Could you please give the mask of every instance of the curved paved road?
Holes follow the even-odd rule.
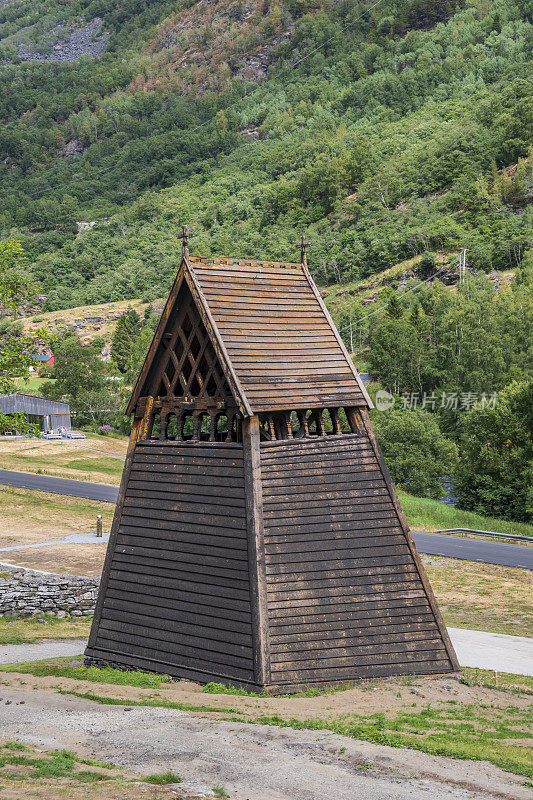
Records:
[[[533,570],[533,547],[448,535],[413,531],[413,536],[417,547],[420,552],[427,554],[528,569]],[[115,503],[118,495],[118,487],[41,475],[4,470],[0,470],[0,484],[73,496],[105,502]]]
[[[413,537],[419,552],[431,555],[438,555],[460,559],[528,569],[533,571],[533,547],[458,536],[413,531]]]
[[[41,475],[14,471],[0,470],[0,484],[72,496],[105,502],[116,503],[118,492],[118,487],[107,485]]]

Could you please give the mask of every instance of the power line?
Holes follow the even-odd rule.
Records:
[[[348,23],[333,35],[320,44],[312,50],[308,51],[305,55],[293,64],[286,68],[293,71],[308,58],[361,20],[363,16],[382,4],[385,0],[377,0],[375,2],[363,10],[355,19]],[[33,193],[24,193],[26,197],[33,198],[47,194],[56,190],[64,186],[64,182]],[[250,99],[263,88],[261,83],[250,95],[246,95],[233,103],[220,109],[226,111],[236,107],[244,100]],[[84,180],[97,180],[103,176],[110,173],[121,166],[117,163],[108,169],[102,171],[95,176],[89,177]],[[206,125],[214,122],[215,118],[213,117],[199,124],[192,128],[185,129],[185,132],[190,133],[195,132]],[[72,181],[76,179],[76,174],[69,179]],[[279,75],[273,77],[278,79],[284,77]]]
[[[419,288],[423,285],[437,278],[440,273],[450,270],[448,266],[446,266],[433,275],[422,281],[418,284],[405,290],[403,293],[399,295],[399,299],[403,299],[408,292],[413,291]],[[370,313],[356,320],[354,324],[358,324],[386,308],[389,303],[385,303]],[[350,325],[344,328],[339,330],[339,333],[343,333],[350,329]]]

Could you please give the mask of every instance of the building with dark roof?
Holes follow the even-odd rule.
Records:
[[[56,430],[61,427],[71,430],[71,421],[69,403],[20,393],[0,395],[0,412],[7,414],[24,413],[28,415],[29,421],[38,425],[41,430]]]

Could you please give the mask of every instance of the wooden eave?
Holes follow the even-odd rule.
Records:
[[[130,415],[143,394],[146,379],[157,352],[183,280],[187,282],[240,409],[245,416],[267,411],[343,406],[374,407],[305,264],[219,258],[197,258],[184,255],[177,275],[126,411]]]

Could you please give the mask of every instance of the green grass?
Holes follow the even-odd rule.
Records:
[[[124,468],[124,461],[120,458],[108,458],[105,457],[101,458],[79,459],[68,461],[63,465],[65,468],[79,470],[86,472],[97,472],[109,475],[121,476]]]
[[[144,782],[156,785],[164,785],[181,783],[182,781],[181,777],[175,773],[169,770],[167,771],[146,776],[143,778]]]
[[[333,720],[315,719],[298,720],[293,718],[286,720],[277,715],[264,715],[254,719],[253,723],[311,730],[329,730],[341,735],[382,745],[414,749],[430,754],[470,760],[486,760],[507,771],[528,777],[533,776],[533,755],[531,749],[519,745],[505,744],[506,739],[530,738],[531,715],[517,708],[494,708],[490,706],[458,705],[446,709],[433,709],[429,707],[420,712],[412,713],[401,713],[390,717],[383,713],[374,714],[366,717],[359,715],[344,715]]]
[[[49,380],[53,381],[53,379],[43,378],[45,377],[34,376],[25,381],[21,378],[16,380],[18,392],[24,394],[39,395],[41,387],[44,382]]]
[[[426,498],[415,497],[398,490],[399,497],[411,528],[418,530],[428,531],[463,527],[476,530],[492,531],[500,533],[527,536],[533,537],[533,525],[488,517],[457,509],[444,503]]]
[[[238,696],[261,697],[259,698],[278,697],[305,698],[323,696],[352,688],[354,682],[347,682],[338,686],[324,687],[325,688],[310,687],[290,694],[278,692],[270,693],[264,690],[260,692],[249,691],[243,688],[235,686],[231,684],[227,685],[214,682],[208,682],[202,689],[202,693],[217,694],[225,694]]]
[[[68,776],[85,783],[112,779],[111,777],[92,770],[81,770],[75,771],[76,764],[81,764],[108,769],[115,769],[112,765],[88,759],[83,759],[77,756],[70,751],[64,750],[51,752],[45,757],[38,757],[20,753],[16,754],[12,751],[28,751],[28,747],[17,742],[10,741],[0,746],[0,777],[7,777],[11,779],[28,778],[59,778]],[[4,770],[6,766],[20,766],[29,768],[29,774],[22,776],[18,775],[11,770]]]
[[[59,456],[35,455],[29,448],[22,453],[11,453],[5,454],[6,467],[12,467],[21,471],[34,472],[41,474],[58,474],[58,470],[74,470],[86,473],[100,473],[106,475],[121,476],[124,466],[123,458],[116,457],[98,457],[88,456],[84,458],[64,460],[67,455],[67,451]]]
[[[215,797],[224,799],[229,797],[228,793],[226,792],[225,788],[220,785],[215,785],[212,790]]]
[[[250,691],[240,687],[213,682],[209,682],[203,686],[202,691],[203,693],[216,694],[223,694],[239,696],[264,697],[268,696],[266,692],[261,692],[261,693]]]
[[[103,684],[124,685],[142,688],[160,688],[163,683],[168,682],[165,676],[138,671],[120,670],[109,667],[100,668],[95,666],[72,665],[72,663],[58,663],[58,659],[54,659],[51,663],[49,660],[0,665],[0,672],[14,672],[33,675],[37,677],[52,677],[69,678]],[[72,662],[72,657],[66,657],[65,661]]]
[[[482,686],[503,691],[519,691],[533,694],[533,677],[509,673],[501,672],[495,673],[494,671],[467,667],[462,667],[463,677],[460,682],[473,686]]]

